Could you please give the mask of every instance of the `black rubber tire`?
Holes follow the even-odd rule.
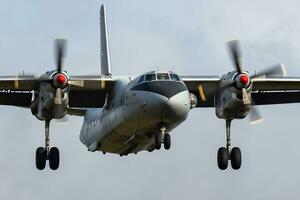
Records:
[[[230,155],[231,163],[232,168],[236,170],[240,169],[242,163],[242,159],[241,152],[240,148],[236,147],[232,148]]]
[[[153,152],[155,149],[156,148],[151,146],[147,151],[149,152]]]
[[[161,149],[162,140],[162,136],[159,132],[158,134],[155,134],[155,149],[157,149],[157,150]]]
[[[47,156],[47,152],[45,148],[44,147],[41,147],[37,148],[35,157],[36,167],[39,170],[43,170],[45,168],[46,164]]]
[[[167,150],[169,150],[171,146],[171,138],[170,134],[165,134],[164,137],[164,148]]]
[[[52,147],[49,152],[49,165],[52,170],[54,170],[58,169],[59,165],[60,157],[59,153],[59,149],[56,147]]]
[[[220,170],[224,170],[227,169],[228,166],[229,154],[228,150],[224,147],[220,147],[222,148],[219,148],[218,152],[217,157],[218,166]]]

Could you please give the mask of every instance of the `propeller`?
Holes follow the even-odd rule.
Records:
[[[55,53],[56,67],[58,72],[61,73],[62,70],[63,60],[65,56],[66,46],[67,41],[64,39],[56,39],[55,42]]]
[[[56,88],[54,104],[61,104],[62,102],[62,100],[61,89],[66,87],[68,83],[68,79],[66,75],[63,72],[62,74],[63,68],[63,62],[65,57],[66,47],[67,40],[63,39],[56,39],[55,42],[55,57],[57,73],[53,78],[52,83]]]
[[[241,63],[241,55],[240,51],[239,42],[238,40],[233,40],[228,42],[228,46],[230,55],[231,55],[231,59],[237,72],[240,74],[244,74]],[[286,76],[286,71],[284,66],[280,64],[281,65],[275,65],[259,72],[254,74],[249,77],[251,79],[249,80],[260,77],[264,78],[278,76],[283,77],[281,76]]]
[[[252,82],[252,79],[259,78],[264,78],[278,76],[285,76],[286,72],[283,65],[276,65],[261,71],[250,76],[249,74],[243,71],[241,61],[241,54],[238,40],[233,40],[228,42],[228,47],[231,58],[232,61],[235,68],[235,69],[238,73],[234,80],[226,81],[221,85],[221,89],[222,88],[234,85],[236,88],[241,89],[242,96],[244,104],[251,104],[251,100],[248,94],[249,90],[251,90],[250,86]],[[252,100],[252,104],[250,108],[249,117],[251,123],[255,122],[262,121],[262,118],[257,109],[253,106],[254,102]]]
[[[228,44],[229,51],[231,55],[232,63],[233,61],[234,66],[239,73],[242,73],[242,69],[240,55],[241,55],[240,51],[239,44],[238,40],[231,40],[233,41],[229,41]]]

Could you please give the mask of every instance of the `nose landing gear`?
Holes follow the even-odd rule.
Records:
[[[217,160],[219,169],[223,170],[227,169],[229,159],[231,162],[231,167],[236,170],[240,169],[242,163],[242,159],[241,152],[240,148],[236,147],[235,147],[231,149],[231,121],[233,120],[226,120],[226,148],[224,147],[219,148],[217,156]]]
[[[171,138],[170,134],[166,132],[166,127],[162,127],[161,129],[160,127],[160,132],[156,134],[155,134],[154,138],[155,142],[155,149],[159,150],[161,148],[162,142],[163,144],[165,149],[168,150],[170,149],[171,145]]]
[[[46,161],[49,160],[49,163],[50,169],[54,170],[58,169],[59,165],[60,156],[59,155],[59,151],[57,147],[54,147],[50,148],[50,133],[49,128],[50,124],[50,120],[46,120],[45,123],[45,147],[39,147],[37,148],[35,157],[36,163],[36,168],[40,170],[42,170],[44,169],[46,165]]]

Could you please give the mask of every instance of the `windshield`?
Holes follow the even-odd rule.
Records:
[[[155,80],[155,74],[147,74],[145,80],[146,81],[150,81]]]
[[[157,75],[157,79],[160,80],[169,80],[169,75],[166,73],[160,73],[158,74]]]
[[[138,84],[144,81],[144,76],[141,76],[138,81],[137,84]]]
[[[179,75],[174,74],[170,74],[171,80],[176,81],[180,81],[179,77],[177,76]]]

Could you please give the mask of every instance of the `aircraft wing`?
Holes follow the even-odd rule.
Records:
[[[31,91],[38,89],[38,78],[33,75],[21,75],[17,76],[1,76],[0,79],[0,105],[10,105],[15,106],[28,107],[31,105],[32,97],[32,93]]]
[[[86,108],[91,107],[103,107],[105,100],[107,92],[108,92],[112,89],[114,85],[116,80],[115,79],[96,76],[71,76],[70,79],[69,83],[71,84],[71,89],[69,95],[69,106],[72,107],[82,107]]]
[[[281,78],[257,78],[253,79],[253,87],[251,95],[255,105],[277,104],[286,103],[296,103],[300,102],[300,78],[294,78],[290,77],[288,78],[285,77]],[[198,102],[196,107],[214,107],[214,98],[215,94],[220,88],[220,77],[216,76],[181,76],[182,79],[186,85],[189,91],[194,94],[197,98]]]
[[[97,76],[70,76],[69,79],[70,88],[69,97],[69,106],[78,108],[83,107],[87,108],[90,107],[102,107],[105,102],[106,93],[112,88],[115,82],[112,78],[101,77]],[[33,91],[39,90],[39,84],[44,81],[50,81],[48,80],[41,80],[40,78],[33,75],[22,75],[20,76],[0,76],[0,105],[8,105],[25,107],[29,107],[31,104],[33,95]]]
[[[21,75],[17,76],[0,76],[0,90],[5,90],[22,91],[29,91],[38,89],[38,79],[36,76],[32,75]]]
[[[271,78],[263,79],[265,78],[259,79],[260,78],[254,79],[253,80],[253,87],[251,95],[253,99],[253,103],[256,105],[278,104],[289,103],[299,103],[300,101],[300,78],[297,78],[289,77],[287,78]]]
[[[186,85],[190,93],[192,93],[196,96],[198,101],[196,107],[214,107],[214,99],[215,91],[217,91],[220,87],[220,77],[218,76],[181,76],[182,79]]]

